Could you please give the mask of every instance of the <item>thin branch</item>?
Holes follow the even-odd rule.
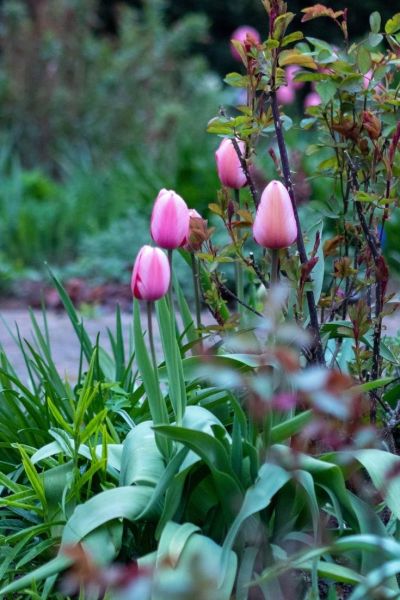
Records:
[[[269,288],[269,285],[262,272],[255,260],[254,253],[250,251],[249,256],[249,263],[250,265],[253,269],[260,281],[263,285],[266,290],[270,289]]]
[[[239,304],[254,314],[260,317],[263,317],[262,313],[253,308],[242,300],[233,292],[226,286],[223,283],[216,279],[216,283],[221,292],[222,292],[229,296],[233,299]]]
[[[242,169],[246,177],[250,192],[254,202],[256,208],[258,208],[259,201],[259,197],[253,180],[250,174],[247,162],[245,158],[242,154],[238,143],[236,139],[232,137],[232,143],[235,150],[239,159]]]
[[[355,199],[355,205],[362,230],[374,262],[375,268],[376,291],[375,300],[375,321],[373,337],[371,379],[374,381],[378,379],[380,374],[381,366],[380,348],[382,331],[382,317],[384,289],[380,277],[379,271],[382,258],[380,246],[368,225],[364,215],[361,203]],[[359,185],[357,175],[357,169],[348,152],[346,150],[344,153],[349,166],[353,191],[358,191]],[[370,423],[376,423],[377,409],[377,404],[381,402],[379,395],[375,392],[370,393],[371,400],[370,415]]]

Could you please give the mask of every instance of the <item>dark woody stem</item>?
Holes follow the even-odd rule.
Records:
[[[201,308],[200,304],[199,281],[199,274],[197,260],[195,254],[191,251],[191,262],[193,281],[194,293],[195,299],[196,321],[196,326],[200,333],[202,325],[201,324]]]
[[[235,263],[236,294],[239,300],[238,307],[239,314],[242,316],[243,312],[244,290],[243,273],[243,268],[241,256],[239,256]],[[234,193],[235,201],[237,205],[237,209],[240,209],[240,190],[235,188]],[[238,231],[235,233],[235,237],[239,245],[239,254],[240,252],[240,234]]]
[[[290,197],[297,227],[297,247],[300,259],[302,265],[306,265],[308,260],[303,237],[291,176],[288,155],[282,129],[282,124],[275,90],[272,89],[270,93],[270,99],[275,129],[279,150],[285,184]],[[306,295],[310,318],[310,328],[313,338],[313,345],[311,362],[321,364],[325,364],[324,354],[320,334],[318,317],[314,294],[312,290],[307,290]],[[274,81],[272,87],[274,88]]]
[[[379,276],[380,264],[382,258],[380,244],[375,237],[369,227],[365,217],[361,203],[357,199],[354,203],[356,208],[358,217],[361,227],[363,233],[374,263],[376,275],[375,294],[375,321],[373,338],[371,378],[373,382],[379,378],[381,370],[381,362],[380,350],[382,331],[382,315],[384,299],[384,288]],[[357,169],[348,152],[344,153],[349,166],[351,181],[351,185],[353,193],[359,190],[359,184],[357,176]],[[377,405],[381,398],[373,390],[370,394],[371,403],[370,412],[370,423],[376,423],[377,413]]]
[[[234,292],[233,292],[226,286],[221,282],[219,280],[215,280],[216,283],[220,291],[227,295],[233,299],[244,308],[248,310],[250,312],[260,317],[264,316],[258,311],[246,303],[242,300],[239,299]]]
[[[246,177],[248,186],[256,208],[257,208],[259,203],[259,199],[257,191],[254,182],[251,177],[245,157],[242,154],[238,143],[236,139],[232,137],[232,143],[235,150],[239,159],[242,169]]]

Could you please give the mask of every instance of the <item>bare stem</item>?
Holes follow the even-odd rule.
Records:
[[[250,174],[248,166],[245,158],[242,154],[237,140],[233,137],[232,143],[235,150],[239,159],[242,169],[246,177],[250,192],[254,202],[256,209],[259,203],[259,199],[257,191],[253,180]]]
[[[378,379],[380,375],[382,361],[380,354],[380,349],[382,330],[382,315],[384,295],[384,288],[379,274],[382,257],[380,245],[371,231],[365,218],[362,206],[359,201],[355,201],[355,205],[359,221],[366,241],[375,265],[375,321],[373,337],[371,379],[374,381]],[[359,184],[357,176],[357,169],[347,151],[344,153],[349,166],[352,188],[355,193],[359,188]],[[377,405],[380,399],[376,392],[372,391],[370,395],[371,404],[370,409],[370,423],[376,423],[377,411]]]
[[[217,285],[220,290],[220,291],[229,296],[233,299],[239,304],[243,307],[247,309],[247,310],[260,317],[264,316],[258,311],[246,303],[242,300],[239,299],[235,293],[231,291],[228,287],[218,280],[216,280]]]
[[[244,293],[243,270],[242,260],[240,255],[235,263],[236,294],[239,300],[238,307],[239,314],[242,316],[243,314],[243,309]],[[236,189],[235,188],[234,193],[236,202],[240,210],[240,190]],[[238,251],[238,256],[240,251],[240,233],[237,233]]]

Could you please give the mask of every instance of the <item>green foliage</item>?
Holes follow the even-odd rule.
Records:
[[[1,422],[8,425],[0,429],[1,469],[0,517],[2,592],[31,598],[33,584],[39,598],[58,598],[54,580],[76,560],[71,549],[80,541],[99,576],[115,560],[127,562],[139,557],[139,568],[155,567],[152,598],[189,598],[201,588],[209,600],[229,599],[236,576],[239,596],[246,599],[251,581],[264,596],[284,593],[284,572],[310,572],[311,580],[351,584],[359,595],[377,584],[388,593],[398,593],[397,581],[391,576],[400,557],[396,536],[398,476],[389,477],[398,467],[398,457],[380,449],[356,448],[312,457],[303,451],[293,454],[288,444],[310,424],[319,420],[315,407],[297,414],[271,410],[271,399],[283,382],[307,396],[308,384],[304,378],[287,375],[276,360],[270,375],[258,369],[265,351],[262,340],[256,354],[227,354],[223,344],[205,369],[203,357],[172,351],[177,342],[170,326],[166,300],[157,306],[168,368],[161,362],[155,374],[141,333],[138,304],[135,310],[134,335],[136,351],[126,351],[125,337],[132,338],[132,332],[121,330],[118,310],[111,354],[89,339],[84,326],[59,282],[54,279],[76,333],[82,356],[88,359],[87,366],[80,369],[75,387],[60,378],[52,360],[45,319],[42,328],[32,314],[34,343],[19,342],[29,373],[29,388],[24,386],[3,353],[1,357]],[[366,498],[358,498],[346,489],[347,476],[357,473],[382,493],[384,501],[374,507]],[[263,425],[242,403],[244,385],[248,400],[256,390],[264,405]],[[174,421],[181,389],[175,382],[182,381],[188,402],[180,425]],[[327,372],[313,373],[313,393],[326,394]],[[392,515],[386,527],[377,516],[385,505]],[[279,339],[281,325],[271,323],[271,336]],[[333,403],[343,402],[340,386],[332,398]],[[271,558],[259,564],[261,547]],[[335,556],[346,556],[345,562],[335,560]],[[328,402],[324,420],[330,419]]]

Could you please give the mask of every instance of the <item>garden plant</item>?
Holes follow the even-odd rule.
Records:
[[[45,307],[41,324],[32,311],[33,343],[11,330],[24,358],[28,380],[23,380],[3,350],[0,354],[0,596],[5,598],[172,599],[377,599],[400,598],[400,370],[400,341],[385,335],[385,317],[395,310],[396,296],[382,247],[388,226],[397,218],[400,165],[399,79],[400,47],[400,12],[384,22],[377,11],[371,14],[367,36],[354,42],[349,38],[346,9],[336,11],[319,3],[294,15],[283,0],[263,0],[266,21],[259,37],[250,29],[235,35],[231,45],[239,67],[224,79],[237,99],[236,106],[221,106],[207,128],[215,138],[215,167],[220,181],[207,216],[188,206],[180,190],[161,189],[154,203],[146,243],[135,258],[132,276],[133,320],[128,331],[122,327],[120,308],[116,308],[115,331],[109,331],[110,353],[101,339],[91,340],[80,316],[57,276],[49,274],[74,327],[81,354],[74,382],[60,374],[53,360]],[[305,154],[313,158],[315,169],[310,178],[319,196],[300,204],[293,157],[287,142],[293,129],[300,130]],[[311,18],[336,25],[342,41],[336,46],[302,33]],[[312,93],[298,122],[285,113],[286,98]],[[187,270],[183,286],[178,282],[177,270]]]

